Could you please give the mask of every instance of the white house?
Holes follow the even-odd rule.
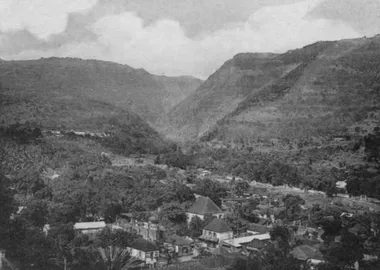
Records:
[[[205,216],[209,214],[216,217],[220,219],[224,217],[224,213],[210,198],[203,196],[199,196],[196,200],[194,204],[189,208],[186,214],[187,214],[187,221],[190,222],[192,218],[196,216],[203,220],[204,220]]]
[[[147,265],[151,266],[155,266],[157,263],[159,255],[159,248],[153,243],[149,241],[142,238],[137,238],[127,249],[131,256],[141,260],[145,262]]]
[[[83,222],[75,223],[74,225],[74,229],[78,234],[78,232],[86,234],[93,234],[99,232],[106,227],[106,223],[103,221],[99,221],[101,222]]]
[[[263,241],[269,240],[270,238],[270,234],[268,233],[264,233],[266,234],[258,234],[247,236],[237,238],[233,238],[227,239],[222,242],[222,246],[228,248],[233,251],[240,251],[244,248],[243,247],[247,245],[255,239]]]
[[[215,246],[221,241],[232,238],[233,236],[233,232],[231,228],[222,220],[217,218],[215,218],[203,229],[202,234],[199,238],[200,239],[211,244],[211,246]]]

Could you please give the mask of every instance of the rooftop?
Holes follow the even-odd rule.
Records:
[[[301,260],[306,261],[310,259],[317,260],[322,260],[324,259],[322,254],[321,253],[316,247],[308,245],[302,245],[295,247],[291,252],[291,253],[294,257],[295,258]]]
[[[229,245],[236,247],[241,247],[242,244],[250,243],[251,242],[255,239],[262,240],[266,240],[270,239],[270,234],[268,233],[264,234],[261,234],[249,236],[242,237],[225,240],[223,242]]]
[[[223,213],[223,212],[210,198],[202,196],[199,196],[196,200],[194,204],[189,208],[187,212],[188,212],[201,215],[210,214]]]
[[[259,224],[255,223],[251,223],[251,225],[250,223],[247,229],[247,231],[251,231],[261,234],[268,233],[270,230],[271,229],[266,226]]]
[[[140,251],[149,252],[154,251],[158,251],[159,249],[155,244],[149,241],[142,238],[138,238],[132,244],[131,243],[129,247]]]
[[[75,223],[74,225],[74,229],[77,230],[95,229],[105,228],[106,227],[106,223],[103,221],[99,221],[101,222],[83,222]]]
[[[232,232],[232,230],[223,220],[216,218],[215,218],[203,229],[206,230],[219,233],[228,232]]]
[[[165,239],[165,243],[170,243],[179,246],[185,245],[189,245],[193,243],[193,241],[187,239],[179,236],[177,235],[170,235]]]

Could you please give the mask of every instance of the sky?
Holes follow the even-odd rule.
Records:
[[[380,33],[380,0],[196,0],[15,0],[0,0],[0,58],[6,60],[37,59],[43,57],[74,57],[112,61],[144,69],[155,74],[172,76],[190,75],[204,79],[213,73],[226,61],[241,52],[283,52],[322,40],[334,40],[376,35]]]

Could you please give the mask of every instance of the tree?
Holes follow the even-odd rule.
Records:
[[[103,248],[111,246],[126,248],[138,237],[136,235],[122,230],[117,230],[113,231],[113,230],[109,228],[106,228],[96,235],[96,239],[93,241],[95,247],[103,247]]]
[[[57,253],[54,242],[50,237],[46,237],[42,232],[41,229],[33,227],[25,223],[25,221],[21,219],[17,219],[12,222],[12,224],[7,231],[7,237],[1,241],[6,245],[4,247],[7,251],[8,258],[17,263],[21,269],[29,270],[52,269],[52,270],[60,268],[56,263]]]
[[[323,250],[324,256],[331,265],[339,267],[342,269],[348,266],[352,266],[356,262],[361,260],[363,256],[363,250],[358,237],[353,234],[349,233],[343,233],[340,243],[333,243],[325,249]]]
[[[201,235],[202,235],[202,231],[204,223],[199,217],[195,216],[191,219],[191,220],[189,224],[189,236],[193,238],[198,237]]]
[[[249,185],[248,182],[244,181],[239,181],[235,183],[234,188],[236,195],[241,196],[249,189]]]
[[[168,203],[163,205],[159,214],[160,221],[161,220],[167,219],[171,222],[178,224],[186,222],[187,218],[184,209],[182,209],[181,205],[175,202],[171,202],[173,203]]]
[[[301,215],[301,209],[300,205],[303,205],[305,202],[301,197],[289,194],[283,199],[286,209],[286,218],[291,221],[299,219]]]
[[[290,234],[289,229],[283,226],[275,226],[270,232],[270,236],[272,241],[276,241],[278,246],[278,249],[282,251],[284,255],[285,254],[288,254],[290,246],[289,244],[290,238]]]
[[[105,210],[104,213],[104,218],[107,223],[111,223],[115,222],[117,216],[121,213],[122,209],[122,207],[121,205],[116,203],[111,203],[113,204],[108,205]]]
[[[259,201],[254,199],[249,199],[247,204],[241,205],[243,206],[239,208],[239,213],[242,218],[252,223],[256,223],[260,220],[259,219],[258,215],[254,212],[259,204]]]
[[[207,196],[208,197],[213,201],[220,207],[222,202],[221,199],[227,196],[227,188],[221,184],[217,182],[215,182],[209,179],[205,179],[202,181],[198,181],[196,185],[195,192],[195,193],[199,194],[203,196]]]
[[[336,196],[338,192],[338,188],[336,186],[335,182],[334,182],[327,184],[326,190],[325,190],[327,197],[331,197],[329,198]]]
[[[33,226],[41,228],[47,223],[48,215],[48,205],[46,201],[40,200],[32,200],[28,205],[25,211],[22,212],[22,217],[31,222]]]
[[[124,248],[112,246],[106,247],[84,247],[78,248],[73,251],[74,257],[80,257],[80,259],[75,260],[72,266],[72,270],[88,270],[92,269],[99,270],[126,270],[131,269],[136,267],[140,264],[137,259],[131,257],[127,250]]]
[[[6,226],[10,221],[10,217],[14,210],[15,209],[13,201],[13,193],[10,188],[10,180],[4,176],[0,173],[0,234],[2,230],[1,226]]]

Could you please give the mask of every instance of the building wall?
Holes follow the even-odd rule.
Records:
[[[174,252],[180,256],[189,255],[193,254],[193,249],[191,245],[184,245],[178,246],[180,245],[174,245],[170,243],[164,243],[164,245],[165,247],[170,249],[174,251]],[[188,250],[187,251],[187,252],[184,251]]]
[[[186,214],[187,216],[187,221],[190,222],[191,222],[191,219],[196,216],[200,218],[202,220],[206,219],[205,218],[205,215],[201,215],[187,212]],[[218,214],[213,214],[213,216],[218,218],[220,219],[224,218],[224,213],[216,213]]]
[[[220,233],[214,232],[207,230],[203,230],[202,235],[210,237],[211,236],[216,238],[220,241],[233,238],[233,233],[232,231]]]
[[[98,228],[94,229],[88,229],[76,230],[77,233],[90,234],[95,234],[102,231],[105,228]]]
[[[152,264],[157,263],[157,260],[159,256],[159,251],[146,252],[142,251],[132,248],[127,248],[127,249],[131,256],[139,259],[146,262],[148,264]]]

